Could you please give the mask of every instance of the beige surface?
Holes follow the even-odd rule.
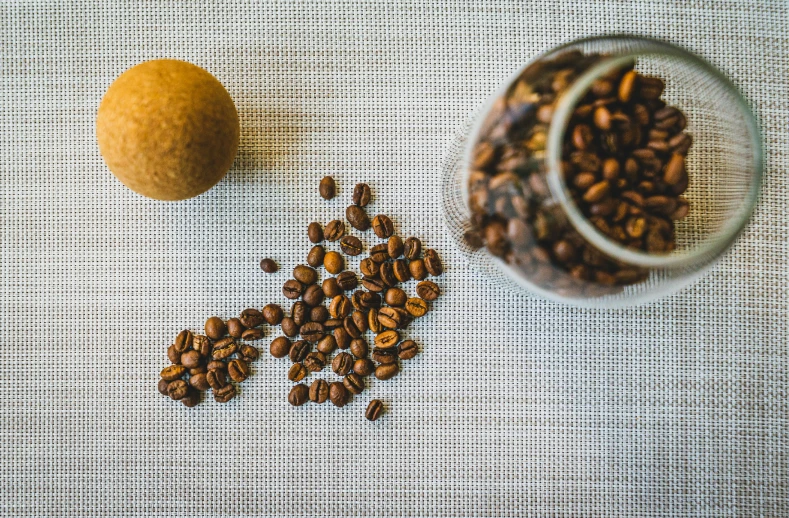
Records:
[[[287,516],[784,516],[789,515],[789,383],[787,349],[789,338],[789,152],[789,25],[785,1],[697,2],[335,1],[284,1],[1,3],[0,8],[0,514],[36,516],[202,516],[263,514]],[[728,74],[751,102],[761,121],[767,151],[765,189],[752,223],[730,254],[703,280],[662,302],[622,311],[577,310],[498,290],[467,267],[445,233],[439,215],[440,163],[455,130],[501,80],[534,54],[573,37],[623,30],[665,38],[699,53]],[[198,329],[208,314],[234,315],[245,307],[285,301],[278,290],[289,269],[264,278],[257,263],[266,254],[291,267],[307,253],[306,223],[340,216],[358,180],[368,180],[377,195],[373,210],[390,214],[403,235],[417,234],[443,254],[448,269],[439,282],[447,297],[410,334],[425,348],[397,379],[376,383],[344,409],[287,406],[286,364],[266,356],[231,405],[206,404],[191,410],[162,399],[154,387],[171,339],[183,326]],[[214,190],[187,202],[165,205],[131,193],[108,173],[95,145],[94,118],[102,94],[118,74],[136,63],[161,56],[189,60],[209,70],[228,88],[240,113],[242,133],[239,156],[227,177]],[[317,196],[318,181],[329,172],[339,181],[339,198],[327,203]],[[361,417],[370,398],[384,399],[390,411],[372,426]]]

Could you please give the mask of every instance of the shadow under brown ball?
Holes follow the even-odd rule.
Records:
[[[125,185],[137,193],[159,200],[183,200],[205,192],[222,179],[232,164],[238,149],[240,130],[238,115],[230,95],[215,77],[200,67],[178,60],[160,59],[136,65],[119,76],[108,89],[99,107],[97,119],[97,137],[100,151],[113,174]]]

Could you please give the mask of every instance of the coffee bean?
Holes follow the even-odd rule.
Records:
[[[375,346],[381,348],[390,348],[396,346],[400,339],[399,335],[396,331],[392,330],[388,330],[378,334],[375,338]],[[379,321],[380,319],[380,311],[379,313]]]
[[[378,276],[379,270],[379,263],[377,263],[368,257],[361,261],[359,267],[361,272],[363,276],[368,277],[374,277]]]
[[[423,316],[427,313],[428,309],[427,302],[420,298],[408,298],[405,304],[405,308],[411,316],[415,317],[419,317]]]
[[[392,307],[392,309],[398,313],[400,320],[400,324],[399,329],[404,329],[413,321],[414,317],[407,311],[402,307]]]
[[[362,292],[359,297],[360,305],[364,308],[370,309],[373,308],[379,308],[381,304],[381,297],[378,293],[368,292]]]
[[[328,311],[326,307],[322,305],[319,305],[312,308],[310,312],[310,321],[323,323],[329,319],[329,315]]]
[[[292,317],[284,317],[281,323],[281,328],[284,334],[289,337],[293,337],[299,334],[299,326],[295,322]]]
[[[339,273],[343,270],[344,266],[344,259],[338,252],[330,251],[325,254],[324,261],[324,266],[327,272],[335,275]]]
[[[427,301],[433,301],[437,299],[440,294],[440,290],[438,286],[431,281],[421,281],[417,286],[416,290],[418,296]]]
[[[227,322],[227,331],[230,336],[237,339],[241,337],[246,328],[245,327],[238,318],[230,318]]]
[[[206,380],[209,385],[214,391],[218,390],[227,385],[226,375],[226,371],[223,369],[213,369],[208,371],[206,375]]]
[[[403,253],[406,258],[410,260],[418,259],[421,253],[421,249],[422,247],[421,242],[418,238],[414,237],[408,237],[404,242],[404,248]]]
[[[270,325],[276,325],[280,324],[283,318],[284,314],[282,309],[279,305],[271,303],[264,306],[261,313],[265,321]]]
[[[346,218],[352,227],[361,231],[367,231],[371,225],[369,217],[364,209],[355,205],[351,205],[346,208]]]
[[[316,282],[317,278],[317,272],[312,268],[308,266],[304,265],[297,265],[293,271],[293,277],[304,285],[307,286],[312,284]]]
[[[187,369],[183,366],[179,365],[171,365],[164,368],[161,372],[161,378],[167,381],[172,381],[176,380],[180,378],[185,374]]]
[[[397,347],[384,348],[374,347],[372,353],[372,360],[381,364],[389,364],[396,363],[398,358],[397,353]]]
[[[177,336],[175,340],[174,347],[175,351],[180,354],[192,348],[193,342],[193,334],[187,330],[182,330]]]
[[[181,356],[180,361],[181,365],[187,369],[191,369],[196,368],[202,363],[202,358],[199,352],[192,350],[184,352]]]
[[[385,289],[387,285],[381,279],[364,277],[362,280],[362,284],[368,291],[377,293],[381,292]]]
[[[200,399],[200,391],[191,388],[185,397],[180,400],[186,407],[191,408],[195,406],[199,403]]]
[[[358,358],[364,358],[368,355],[369,351],[369,346],[366,340],[360,337],[355,339],[351,341],[350,348],[351,353]]]
[[[436,251],[432,249],[427,249],[424,254],[424,262],[429,274],[433,276],[440,276],[443,272],[443,265]]]
[[[344,377],[343,384],[348,391],[352,394],[358,395],[362,393],[365,387],[364,379],[359,375],[355,373],[351,372]]]
[[[263,338],[264,334],[262,329],[256,328],[258,329],[249,329],[245,330],[242,334],[242,338],[247,341],[254,341]]]
[[[310,343],[304,340],[300,340],[292,344],[289,351],[289,356],[290,360],[294,363],[298,363],[303,361],[306,357],[309,352],[311,352],[312,347]]]
[[[310,250],[307,256],[307,262],[310,267],[316,268],[322,265],[324,258],[325,254],[325,250],[323,246],[319,245],[314,245]]]
[[[308,226],[308,235],[309,241],[315,244],[322,242],[324,239],[324,230],[319,222],[311,222]]]
[[[325,176],[321,181],[319,187],[319,192],[321,197],[326,200],[330,200],[335,197],[336,189],[336,184],[334,179],[330,176]]]
[[[336,295],[332,300],[329,306],[329,314],[334,318],[342,319],[349,315],[352,307],[349,299],[344,295]]]
[[[267,273],[275,273],[278,269],[278,265],[273,259],[269,258],[265,258],[261,260],[260,265],[261,270]]]
[[[330,318],[323,323],[324,327],[324,329],[329,330],[333,330],[337,328],[341,328],[343,325],[343,321],[342,319],[334,318]]]
[[[260,354],[259,350],[255,347],[247,344],[242,344],[239,348],[238,354],[239,358],[249,363],[254,361],[258,359]]]
[[[170,382],[166,380],[162,379],[160,379],[157,386],[158,391],[163,395],[168,396],[169,396],[169,392],[168,392],[167,388]],[[194,378],[193,376],[190,380],[190,384]]]
[[[328,399],[329,393],[329,387],[328,383],[324,380],[319,379],[313,382],[309,389],[309,398],[312,402],[320,404],[324,403]]]
[[[374,333],[379,333],[383,330],[383,326],[381,324],[378,319],[378,310],[374,308],[370,308],[368,312],[368,328]]]
[[[375,399],[370,401],[365,413],[365,417],[370,421],[375,421],[380,417],[383,412],[383,404],[379,399]]]
[[[287,298],[292,300],[297,299],[300,297],[304,290],[304,286],[298,281],[294,279],[290,279],[285,282],[282,289],[283,295]]]
[[[241,382],[245,380],[249,375],[249,368],[248,364],[244,361],[239,359],[234,359],[229,362],[227,367],[228,375],[233,381],[237,382]]]
[[[342,407],[346,405],[349,399],[349,393],[343,384],[339,382],[334,382],[329,384],[329,398],[332,403],[337,407]]]
[[[188,369],[188,372],[191,376],[199,374],[204,374],[207,372],[207,368],[203,365],[194,368]]]
[[[294,382],[298,382],[304,379],[308,373],[306,367],[300,363],[293,363],[288,372],[288,379]]]
[[[211,360],[206,364],[207,371],[216,370],[225,371],[226,369],[226,363],[222,361],[218,360]]]
[[[379,277],[381,281],[383,281],[386,286],[391,287],[395,286],[398,282],[398,281],[394,274],[393,269],[392,263],[386,263],[381,264],[379,272]]]
[[[305,302],[301,301],[296,301],[293,305],[291,309],[291,317],[296,325],[300,327],[308,321],[309,317],[310,309]]]
[[[313,351],[308,354],[304,361],[304,365],[307,370],[311,372],[317,372],[321,371],[324,367],[326,363],[326,358],[324,354],[318,351]]]
[[[348,349],[351,339],[346,330],[342,327],[337,327],[339,328],[334,329],[332,333],[335,339],[336,344],[339,349]]]
[[[370,248],[370,257],[374,262],[379,263],[383,263],[389,259],[388,248],[387,243],[381,243]]]
[[[351,314],[351,318],[354,324],[360,331],[362,334],[368,330],[368,323],[367,316],[363,311],[357,310]]]
[[[322,289],[326,297],[332,298],[342,293],[343,290],[340,288],[336,278],[331,277],[324,280],[322,285]]]
[[[293,406],[300,406],[304,404],[308,401],[309,395],[309,390],[307,386],[303,384],[298,384],[293,386],[288,396],[288,402]]]
[[[337,354],[332,362],[332,368],[335,373],[341,376],[345,376],[351,369],[354,361],[351,355],[342,351],[341,353]]]
[[[345,235],[340,241],[341,250],[346,254],[350,256],[357,256],[361,254],[363,250],[363,246],[361,242],[357,237],[349,235]]]
[[[401,326],[401,319],[400,315],[394,308],[388,307],[382,307],[378,312],[378,320],[381,325],[386,328],[391,329],[395,329]]]
[[[557,260],[562,263],[566,263],[570,262],[574,260],[576,256],[576,250],[573,244],[566,240],[559,240],[554,243],[553,248],[554,255]]]
[[[316,342],[322,338],[325,334],[324,328],[322,323],[316,322],[308,322],[301,326],[300,331],[302,337],[306,340],[310,342]]]
[[[207,374],[197,374],[189,377],[189,384],[196,389],[201,391],[205,391],[210,387],[207,380]]]
[[[422,280],[427,277],[428,273],[425,263],[422,259],[418,259],[410,261],[409,266],[410,273],[413,278],[417,280]],[[490,243],[490,241],[487,242]]]
[[[387,239],[392,236],[394,231],[393,224],[391,220],[388,216],[380,214],[374,217],[372,221],[372,227],[375,233],[379,238],[383,239]]]
[[[214,343],[212,351],[212,359],[217,360],[222,360],[227,358],[236,352],[238,348],[237,344],[235,343],[233,339],[228,337],[220,340]]]
[[[176,352],[175,345],[172,345],[168,347],[167,352],[168,359],[170,360],[172,364],[179,364],[180,362],[180,353]]]
[[[254,328],[259,326],[263,324],[264,318],[262,312],[254,308],[246,308],[241,314],[239,318],[240,322],[247,328]]]
[[[412,359],[418,354],[419,350],[418,345],[412,340],[405,340],[399,344],[398,349],[398,357],[402,360]]]
[[[404,248],[404,244],[402,240],[399,236],[394,235],[389,238],[387,245],[388,255],[393,259],[397,259],[403,254]]]
[[[393,263],[392,268],[393,274],[397,281],[401,282],[405,282],[411,279],[411,274],[406,260],[402,259],[398,259]]]
[[[281,336],[272,341],[270,345],[270,354],[277,358],[282,358],[288,355],[291,345],[291,341],[287,337]]]
[[[343,327],[351,338],[356,338],[360,337],[363,333],[356,325],[353,320],[353,318],[349,315],[343,319]]]
[[[577,124],[573,129],[571,133],[572,137],[572,143],[577,150],[584,151],[589,147],[594,137],[594,135],[590,127],[585,124]]]
[[[324,232],[324,236],[326,240],[333,242],[339,240],[345,233],[345,225],[342,221],[338,220],[331,220],[325,227]]]
[[[323,291],[321,287],[317,285],[313,284],[308,286],[302,296],[303,301],[308,305],[314,307],[318,306],[324,302],[325,296]]]
[[[676,153],[674,153],[669,160],[665,168],[663,179],[665,183],[672,186],[677,184],[684,179],[686,175],[685,164],[685,160],[683,155]]]
[[[344,291],[354,290],[358,285],[358,281],[357,277],[355,273],[351,271],[345,271],[338,274],[336,278],[338,286]]]
[[[328,334],[319,340],[316,346],[317,350],[325,355],[331,354],[337,347],[337,343],[334,336],[332,334]]]
[[[227,403],[235,397],[237,393],[235,386],[231,384],[228,384],[218,389],[214,389],[213,393],[215,401],[221,403]]]
[[[630,101],[636,88],[636,84],[638,75],[633,69],[624,74],[620,82],[618,90],[618,97],[621,102],[626,103]]]
[[[358,183],[354,188],[352,199],[355,205],[363,207],[369,204],[371,197],[371,191],[369,186],[365,183]]]
[[[172,381],[168,384],[167,389],[169,397],[173,400],[179,400],[183,398],[188,394],[189,390],[189,386],[186,381],[178,379]]]
[[[395,306],[399,307],[404,306],[408,298],[406,294],[402,289],[398,288],[391,288],[386,291],[384,296],[384,300],[387,304],[391,306]]]
[[[360,358],[355,361],[353,367],[353,371],[361,376],[367,376],[371,375],[374,371],[375,367],[374,363],[369,359],[364,358]]]
[[[392,378],[399,373],[399,365],[396,363],[391,363],[389,364],[382,364],[376,367],[374,374],[377,379],[382,380],[387,380]]]

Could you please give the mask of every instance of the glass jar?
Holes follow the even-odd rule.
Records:
[[[684,50],[664,42],[633,36],[605,36],[575,41],[545,53],[516,72],[462,128],[451,147],[443,167],[443,204],[447,228],[469,261],[501,285],[521,289],[557,301],[592,307],[617,307],[645,302],[675,291],[705,273],[732,244],[748,221],[760,189],[762,170],[761,141],[752,112],[734,86],[708,63]]]

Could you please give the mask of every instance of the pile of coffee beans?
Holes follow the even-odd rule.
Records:
[[[474,150],[469,181],[469,206],[471,210],[471,229],[465,237],[471,247],[486,246],[489,252],[516,267],[539,286],[571,294],[585,293],[593,295],[615,292],[619,287],[643,281],[649,272],[606,256],[586,241],[569,222],[561,206],[551,197],[546,180],[545,149],[548,129],[559,97],[579,76],[606,56],[573,51],[530,65],[498,101],[486,121]],[[687,216],[690,203],[682,196],[689,183],[684,161],[693,140],[685,131],[686,116],[660,99],[666,84],[659,78],[642,75],[634,70],[634,63],[595,80],[570,117],[562,149],[562,171],[566,185],[580,211],[603,235],[624,246],[649,253],[667,253],[675,248],[674,222]]]

